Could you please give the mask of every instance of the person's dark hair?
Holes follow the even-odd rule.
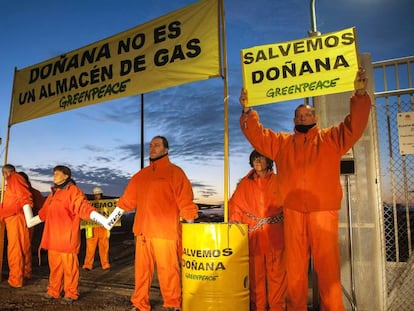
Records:
[[[58,171],[62,172],[63,173],[69,177],[67,178],[71,178],[71,171],[69,167],[62,165],[58,165],[54,167],[53,172]]]
[[[251,167],[255,167],[253,165],[254,160],[259,157],[264,157],[266,159],[267,165],[267,169],[269,169],[269,170],[273,168],[273,161],[270,159],[264,156],[257,151],[255,150],[253,150],[250,155],[249,158],[249,165],[250,163]]]
[[[16,170],[14,165],[10,164],[5,164],[2,169],[5,170],[15,172]]]
[[[168,141],[164,136],[158,135],[152,138],[154,139],[158,138],[161,139],[164,147],[165,148],[169,149],[169,145]]]
[[[29,186],[31,186],[31,183],[27,174],[26,173],[21,171],[22,172],[18,172],[18,174],[20,174],[26,181]]]
[[[313,115],[315,116],[316,115],[315,108],[312,106],[308,104],[299,104],[301,105],[297,106],[294,112],[294,115],[296,118],[297,112],[300,108],[307,108],[311,110]]]

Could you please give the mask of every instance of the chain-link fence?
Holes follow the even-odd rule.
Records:
[[[413,277],[414,257],[413,252],[414,236],[414,155],[410,150],[414,150],[414,111],[414,90],[413,85],[414,57],[403,58],[373,63],[375,82],[375,101],[377,113],[378,137],[380,156],[380,168],[382,193],[384,233],[386,264],[386,271],[388,298],[388,310],[411,310],[414,303],[414,286]]]

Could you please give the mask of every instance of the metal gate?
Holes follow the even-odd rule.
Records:
[[[412,310],[414,303],[414,257],[413,253],[414,235],[414,155],[399,147],[403,142],[410,143],[414,134],[414,111],[414,90],[413,86],[414,56],[384,61],[373,62],[375,91],[375,102],[377,114],[378,137],[381,183],[381,198],[383,206],[383,223],[386,275],[388,310]],[[404,126],[405,135],[401,135]],[[407,130],[412,132],[407,135]]]

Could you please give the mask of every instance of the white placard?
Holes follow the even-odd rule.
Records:
[[[398,125],[399,143],[400,155],[414,154],[414,112],[406,112],[398,113],[397,120]]]

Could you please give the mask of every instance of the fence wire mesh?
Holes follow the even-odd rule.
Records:
[[[386,269],[388,300],[388,310],[411,310],[414,303],[414,276],[413,272],[414,258],[413,254],[414,236],[414,154],[401,151],[401,119],[403,115],[413,118],[409,123],[414,124],[414,113],[411,115],[414,105],[413,73],[414,65],[414,56],[386,61],[373,63],[375,80],[375,101],[377,113],[378,135],[380,155],[380,168],[382,192],[385,251],[386,259]],[[409,125],[412,129],[411,141],[414,136],[414,126]]]

